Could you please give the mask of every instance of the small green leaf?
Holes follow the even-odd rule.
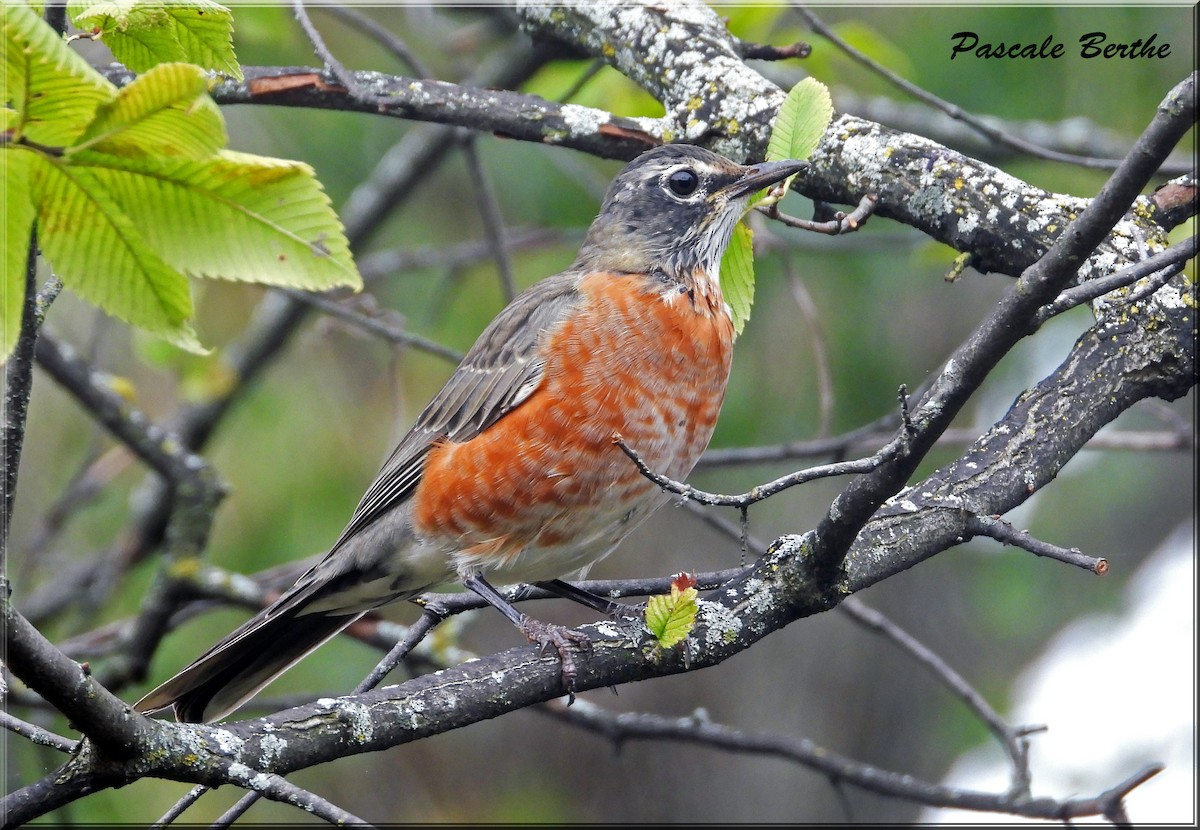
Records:
[[[810,157],[832,120],[833,108],[828,88],[810,76],[802,80],[790,90],[776,117],[768,146],[767,160],[806,159]]]
[[[646,615],[646,624],[661,648],[670,648],[686,639],[694,627],[698,610],[697,599],[698,593],[694,586],[683,588],[673,582],[670,595],[657,595],[650,598],[647,604]]]
[[[201,69],[191,64],[169,62],[150,69],[118,92],[116,98],[98,109],[95,118],[71,150],[90,149],[104,153],[133,158],[153,156],[197,159],[212,155],[225,146],[227,138],[220,112],[207,93],[207,82]]]
[[[232,46],[232,16],[229,9],[210,0],[172,0],[168,2],[153,0],[112,0],[108,2],[71,2],[68,7],[72,20],[79,28],[91,31],[108,46],[116,58],[132,70],[140,73],[164,62],[188,62],[228,75],[238,80],[243,77]]]
[[[729,244],[722,258],[720,269],[720,283],[725,301],[730,307],[735,336],[739,335],[750,315],[754,292],[753,231],[743,222],[739,222],[735,227]]]
[[[4,151],[0,165],[0,192],[3,228],[0,248],[3,252],[0,277],[0,363],[11,352],[19,337],[26,282],[26,263],[35,213],[29,194],[29,165],[35,156],[29,152]]]
[[[5,0],[0,6],[0,23],[3,29],[3,74],[0,78],[0,100],[16,112],[17,116],[5,116],[5,126],[12,140],[24,139],[51,147],[68,146],[84,131],[99,106],[115,97],[115,89],[76,53],[26,5]]]

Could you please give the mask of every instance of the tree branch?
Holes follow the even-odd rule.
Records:
[[[1019,340],[1036,329],[1037,310],[1055,297],[1074,276],[1088,256],[1106,238],[1170,150],[1192,126],[1195,116],[1195,73],[1170,92],[1160,106],[1157,115],[1087,209],[1065,229],[1046,255],[1028,268],[985,321],[949,359],[942,372],[911,415],[915,430],[907,436],[910,452],[888,460],[854,480],[836,499],[817,528],[813,554],[831,577],[839,572],[845,553],[873,513],[907,481],[922,458],[996,364]]]
[[[958,789],[929,783],[849,759],[807,740],[773,734],[749,733],[693,717],[670,719],[651,714],[627,713],[612,715],[585,701],[555,711],[556,717],[603,735],[616,743],[637,739],[665,739],[682,741],[730,751],[779,757],[822,772],[833,781],[848,783],[864,790],[921,804],[1056,820],[1108,814],[1116,802],[1142,783],[1159,769],[1144,770],[1121,784],[1095,797],[1072,798],[1064,801],[1048,798],[1033,799],[1021,793],[996,794]]]

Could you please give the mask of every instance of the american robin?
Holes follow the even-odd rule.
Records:
[[[752,194],[803,169],[803,162],[785,161],[743,166],[694,145],[665,145],[644,152],[616,176],[572,266],[521,293],[494,319],[383,466],[329,552],[272,604],[135,705],[143,713],[173,706],[179,721],[215,720],[237,708],[278,675],[369,610],[414,596],[456,578],[507,616],[532,641],[558,650],[568,691],[574,682],[573,652],[588,645],[584,634],[532,619],[512,606],[484,578],[485,573],[509,582],[534,581],[606,611],[615,605],[558,580],[598,561],[668,498],[613,442],[616,433],[655,470],[674,479],[686,478],[711,437],[730,373],[733,324],[718,280],[721,257]]]

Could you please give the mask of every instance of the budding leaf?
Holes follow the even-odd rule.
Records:
[[[670,594],[651,597],[647,604],[646,617],[646,624],[661,648],[670,648],[685,640],[694,627],[698,610],[697,599],[698,593],[695,587],[695,579],[685,574],[680,574],[673,581]]]

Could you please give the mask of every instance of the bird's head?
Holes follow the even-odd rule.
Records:
[[[670,276],[691,275],[698,269],[715,278],[725,248],[752,195],[807,166],[805,162],[789,160],[744,166],[703,148],[684,144],[667,144],[648,150],[629,163],[612,181],[600,211],[589,230],[575,265],[580,269],[628,272],[664,272]]]

